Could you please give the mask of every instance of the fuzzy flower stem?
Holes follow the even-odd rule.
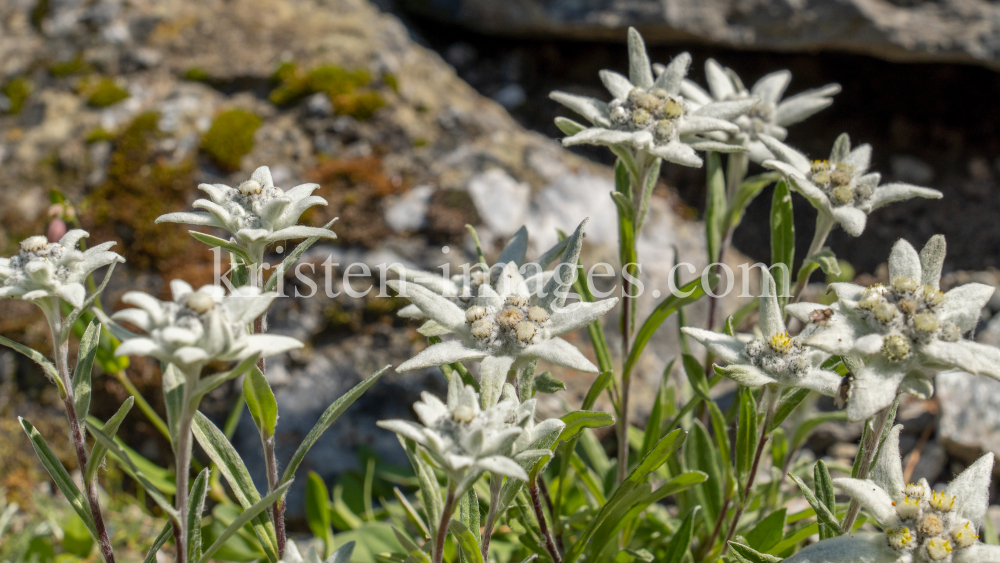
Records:
[[[558,524],[555,514],[554,507],[550,494],[544,480],[538,480],[539,491],[553,520],[553,525],[555,528]],[[560,553],[564,551],[562,536],[562,534],[557,531],[553,534],[555,539],[557,548]]]
[[[556,547],[554,539],[548,527],[540,499],[537,477],[533,477],[529,485],[530,493],[534,510],[539,523],[539,529],[545,540],[547,550],[555,563],[562,563],[562,558]]]
[[[481,550],[484,561],[489,561],[488,557],[491,537],[494,529],[498,510],[499,498],[501,491],[502,477],[492,473],[490,475],[490,503],[486,522],[482,536],[482,546]]]
[[[889,422],[890,414],[893,410],[891,406],[880,411],[870,419],[871,429],[863,443],[860,455],[861,461],[858,467],[858,474],[853,477],[864,480],[868,477],[874,458],[880,446],[880,441],[886,426]],[[852,529],[860,510],[861,506],[857,499],[852,499],[841,525],[841,529],[846,533]]]
[[[60,338],[62,326],[62,320],[59,310],[59,303],[50,306],[42,307],[49,325],[54,345],[53,349],[57,371],[66,391],[66,395],[63,400],[71,432],[78,464],[81,470],[86,467],[88,459],[86,442],[74,403],[72,384],[68,366],[68,341],[63,342]],[[84,482],[91,512],[93,516],[102,555],[106,563],[114,563],[115,559],[112,547],[100,507],[98,494],[95,481]]]
[[[448,489],[436,536],[433,555],[433,563],[442,563],[444,547],[449,525],[452,518],[455,506],[455,490],[456,484],[449,482]]]
[[[805,258],[810,257],[821,251],[830,233],[837,223],[832,216],[820,213],[818,217],[813,239]],[[795,303],[801,299],[802,293],[808,281],[809,276],[803,276],[798,279],[791,297],[791,302]]]
[[[742,496],[741,503],[737,506],[727,533],[726,539],[723,543],[721,555],[725,555],[728,550],[730,540],[734,537],[739,521],[749,501],[758,470],[760,461],[769,435],[768,429],[774,416],[780,393],[769,385],[764,387],[760,401],[765,411],[765,415],[752,464]]]
[[[189,532],[187,527],[188,515],[188,487],[192,456],[192,427],[197,405],[193,405],[192,395],[194,384],[200,374],[200,366],[197,372],[185,373],[183,407],[178,426],[178,434],[174,452],[176,467],[176,487],[175,506],[178,514],[179,526],[180,531],[177,540],[177,563],[185,563],[187,557]]]

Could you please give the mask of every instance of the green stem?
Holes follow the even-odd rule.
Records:
[[[448,527],[453,515],[455,502],[455,484],[449,482],[446,498],[438,528],[434,546],[433,559],[433,563],[442,563],[446,536],[447,536]]]
[[[545,540],[546,549],[555,563],[562,563],[562,558],[557,548],[553,537],[548,527],[540,499],[537,477],[531,479],[529,486],[530,495],[532,500],[532,505],[539,524],[539,529]]]
[[[832,230],[836,225],[836,221],[831,215],[821,212],[818,217],[813,239],[806,255],[806,259],[821,251],[828,237]],[[801,298],[804,289],[813,270],[808,275],[800,276],[797,282],[791,297],[791,302],[798,302]]]
[[[874,457],[879,448],[881,437],[889,420],[891,407],[887,407],[874,415],[869,421],[871,429],[863,443],[859,454],[861,461],[855,478],[864,480],[868,477]],[[853,526],[861,507],[857,500],[852,500],[841,524],[841,528],[846,534]]]
[[[482,535],[482,545],[481,550],[484,562],[489,562],[489,550],[491,538],[495,525],[496,519],[498,512],[499,499],[501,491],[502,477],[491,473],[490,476],[490,504],[484,529]]]

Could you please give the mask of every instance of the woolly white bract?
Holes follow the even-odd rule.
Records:
[[[782,316],[775,283],[768,270],[762,270],[762,287],[770,287],[760,298],[759,325],[763,339],[743,338],[692,327],[683,327],[681,331],[702,343],[715,356],[728,365],[717,369],[720,373],[742,385],[754,387],[772,384],[781,387],[799,387],[813,390],[829,396],[835,396],[841,383],[841,378],[837,373],[819,368],[829,355],[821,350],[803,346],[803,340],[808,337],[808,332],[790,338]]]
[[[630,68],[628,78],[610,70],[600,71],[601,80],[614,99],[607,103],[596,99],[557,91],[550,94],[552,99],[583,116],[592,124],[588,127],[570,120],[562,121],[561,128],[570,135],[562,140],[565,146],[584,144],[603,145],[634,154],[641,153],[686,166],[701,167],[702,161],[695,150],[734,152],[747,151],[744,147],[710,139],[705,134],[715,132],[738,133],[739,127],[731,121],[749,111],[759,101],[754,98],[695,104],[681,94],[681,85],[691,63],[690,53],[680,53],[655,80],[642,37],[633,27],[628,32]]]
[[[879,186],[881,175],[876,172],[868,172],[871,158],[871,145],[864,144],[852,149],[848,135],[844,133],[837,138],[828,160],[810,161],[806,155],[767,134],[760,134],[759,138],[776,157],[763,163],[764,167],[775,169],[783,174],[793,189],[801,194],[819,211],[821,221],[834,221],[853,237],[860,236],[866,226],[867,215],[876,209],[892,202],[908,200],[915,197],[938,199],[943,196],[939,191],[903,183],[891,183]]]
[[[863,359],[864,367],[855,371],[848,401],[848,415],[851,420],[863,420],[891,404],[900,390],[924,396],[931,395],[930,376],[940,370],[959,368],[974,374],[983,374],[1000,379],[1000,349],[961,338],[974,328],[994,289],[984,284],[970,283],[944,293],[940,291],[940,277],[946,250],[945,237],[938,235],[930,239],[919,255],[907,241],[901,240],[894,245],[889,260],[890,285],[865,288],[851,283],[835,283],[830,286],[839,301],[832,307],[835,313],[804,342],[832,354],[856,356]],[[814,312],[827,307],[813,303],[800,303],[785,307],[787,312],[805,322],[816,324]]]
[[[291,337],[263,334],[248,334],[247,326],[265,312],[277,294],[273,292],[261,294],[258,289],[247,286],[238,288],[228,296],[221,287],[208,285],[194,291],[190,285],[181,280],[173,280],[170,284],[173,296],[173,301],[162,301],[142,292],[128,292],[122,298],[123,302],[137,307],[116,312],[112,319],[127,322],[141,329],[147,334],[126,340],[116,349],[116,356],[136,355],[154,357],[164,362],[175,364],[185,372],[198,370],[210,360],[239,361],[257,354],[263,357],[279,354],[302,346],[301,342]]]
[[[593,373],[599,371],[578,349],[558,336],[580,328],[599,318],[612,309],[618,300],[613,298],[595,302],[579,302],[564,306],[567,291],[576,275],[576,268],[558,268],[545,285],[541,295],[533,304],[531,294],[515,262],[508,262],[493,285],[481,284],[477,296],[464,308],[422,286],[394,280],[388,282],[388,286],[411,300],[425,316],[456,335],[457,339],[432,345],[396,369],[401,372],[464,361],[480,361],[480,377],[483,405],[488,408],[498,400],[509,371],[523,368],[532,362],[541,359],[563,367]],[[570,238],[561,262],[575,264],[582,244],[584,221]]]
[[[84,284],[88,276],[98,269],[116,262],[125,262],[121,256],[109,250],[116,242],[106,242],[84,251],[77,250],[78,241],[90,235],[85,231],[76,229],[66,233],[58,243],[51,242],[44,236],[33,236],[21,241],[21,251],[13,257],[0,259],[0,298],[17,297],[37,303],[44,308],[50,305],[57,309],[57,300],[62,299],[77,309],[83,306],[86,295]]]
[[[784,563],[845,563],[849,562],[956,563],[983,563],[1000,561],[1000,546],[985,545],[979,541],[978,531],[987,512],[994,453],[986,454],[959,475],[942,492],[932,491],[925,480],[908,484],[904,482],[898,437],[903,426],[896,426],[888,434],[869,479],[838,478],[832,482],[857,500],[884,531],[880,534],[851,534],[819,542],[786,559]]]
[[[749,159],[759,163],[775,157],[759,138],[762,133],[783,141],[787,135],[786,127],[800,122],[833,104],[832,96],[842,91],[839,84],[830,84],[816,89],[808,90],[782,100],[783,95],[792,78],[791,73],[787,70],[773,72],[761,78],[748,90],[741,79],[732,69],[723,67],[713,59],[708,59],[705,64],[705,73],[708,84],[708,92],[692,80],[684,79],[679,93],[699,107],[716,102],[757,98],[758,102],[750,111],[734,120],[740,132],[721,135],[712,132],[711,137],[745,146],[749,149]],[[654,65],[654,70],[659,70],[660,65]]]
[[[170,213],[157,218],[156,223],[169,222],[221,228],[232,234],[236,243],[245,250],[252,263],[261,265],[266,247],[272,243],[285,240],[312,237],[335,239],[335,233],[329,229],[297,225],[299,218],[304,211],[315,205],[328,205],[322,197],[310,195],[320,186],[316,184],[302,184],[286,191],[274,186],[270,170],[266,165],[255,170],[250,179],[242,183],[236,189],[222,184],[201,184],[197,187],[209,195],[209,200],[197,199],[192,206],[205,212],[182,212]]]

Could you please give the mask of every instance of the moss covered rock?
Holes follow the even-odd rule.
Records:
[[[253,140],[254,134],[261,124],[261,119],[254,113],[240,109],[232,109],[218,115],[205,135],[201,144],[202,151],[220,168],[227,172],[233,172],[240,168],[241,159],[253,149]]]

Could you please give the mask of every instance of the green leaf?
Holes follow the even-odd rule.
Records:
[[[666,319],[680,308],[696,301],[704,295],[705,289],[702,283],[702,279],[698,278],[690,282],[679,289],[679,294],[672,294],[666,297],[649,315],[635,334],[635,338],[623,368],[623,374],[630,374],[643,350],[655,332]],[[709,285],[714,286],[718,278],[714,273],[709,275]],[[683,298],[679,295],[689,295]]]
[[[226,529],[204,553],[198,561],[201,563],[206,563],[210,561],[215,552],[223,546],[229,538],[245,525],[263,513],[286,493],[292,482],[292,480],[278,486],[274,491],[258,501],[248,508],[243,511],[237,519],[232,522]]]
[[[620,192],[611,192],[611,196],[620,214],[629,222],[633,221],[635,218],[636,211],[631,202],[626,195]]]
[[[826,275],[835,277],[841,275],[841,270],[839,262],[831,249],[827,248],[823,248],[822,250],[804,259],[802,264],[798,273],[798,279],[806,279],[814,272],[817,267],[821,269]]]
[[[779,427],[809,394],[811,390],[802,388],[791,388],[783,394],[779,400],[776,410],[771,422],[768,427],[767,431],[769,434]]]
[[[734,554],[751,563],[779,563],[783,560],[778,557],[758,552],[749,546],[730,540],[729,545]]]
[[[251,263],[252,261],[243,248],[237,244],[208,234],[195,231],[189,231],[189,234],[195,239],[212,247],[217,247],[236,255],[247,263]]]
[[[481,541],[480,534],[480,508],[477,494],[474,488],[470,488],[462,497],[459,504],[459,518],[461,522],[471,530],[477,543]]]
[[[766,187],[780,178],[780,174],[775,172],[770,172],[746,178],[736,191],[727,211],[727,219],[726,223],[731,230],[735,230],[737,226],[741,223],[745,210],[757,195]]]
[[[335,550],[334,553],[323,563],[350,563],[352,554],[354,550],[356,543],[355,541],[349,541]]]
[[[793,480],[802,492],[807,501],[816,513],[818,522],[821,526],[825,526],[836,535],[840,535],[840,528],[839,523],[834,513],[823,503],[819,500],[813,492],[803,481],[793,474],[789,472],[788,477]]]
[[[304,253],[322,237],[314,236],[306,239],[298,245],[290,254],[285,257],[265,283],[263,289],[265,292],[274,291],[277,286],[277,282],[281,279],[304,254]],[[335,218],[322,227],[329,230],[337,220],[339,218]]]
[[[201,399],[210,392],[226,382],[236,378],[242,375],[255,366],[259,360],[259,353],[246,358],[233,368],[227,371],[200,378],[197,383],[192,402],[195,405],[199,404]]]
[[[385,366],[354,387],[331,404],[322,415],[295,452],[292,457],[283,475],[281,482],[286,482],[292,479],[295,472],[309,450],[319,438],[336,420],[339,416],[386,372],[392,366]]]
[[[533,386],[535,391],[538,392],[548,394],[552,394],[566,389],[565,383],[555,378],[548,369],[535,376]]]
[[[334,536],[330,519],[329,500],[329,492],[321,476],[311,470],[307,475],[305,507],[307,524],[314,537],[322,539],[324,543],[324,557],[328,557],[332,553],[334,546]]]
[[[586,410],[590,410],[607,387],[611,382],[614,375],[613,371],[609,370],[607,371],[602,371],[591,386],[581,405],[581,409]],[[603,338],[603,331],[600,333]],[[594,323],[590,325],[593,327]]]
[[[460,547],[463,557],[468,561],[475,563],[483,563],[483,559],[480,547],[473,532],[464,524],[458,520],[451,520],[449,527],[456,538]]]
[[[706,154],[706,169],[707,173],[706,188],[706,198],[705,219],[708,260],[709,264],[718,262],[720,257],[722,241],[726,227],[725,222],[727,217],[726,186],[725,175],[720,156],[717,152],[711,151]]]
[[[98,471],[104,460],[107,450],[101,443],[97,442],[91,451],[84,473],[84,482],[89,483],[96,479]],[[105,434],[113,438],[125,417],[133,406],[134,402],[134,397],[129,397],[121,406],[117,412],[103,425],[102,430]]]
[[[681,563],[690,546],[700,506],[694,506],[688,513],[666,548],[665,555],[661,560],[664,563]]]
[[[724,476],[722,466],[722,461],[719,457],[719,453],[714,446],[707,430],[701,422],[696,419],[693,424],[684,448],[684,458],[687,469],[702,471],[709,476],[707,481],[694,489],[694,494],[706,511],[706,520],[714,522],[722,507]]]
[[[790,192],[786,182],[782,180],[777,183],[774,191],[770,216],[771,236],[771,265],[783,264],[787,268],[787,272],[791,273],[794,261],[795,247],[795,239],[792,200]],[[786,276],[780,275],[775,278],[780,303],[784,306],[790,289],[786,284]]]
[[[814,467],[814,483],[816,491],[817,500],[827,507],[832,514],[836,511],[835,493],[829,472],[823,460],[818,460]],[[820,540],[838,536],[839,535],[839,527],[832,529],[825,523],[821,521],[819,526]]]
[[[162,384],[164,396],[164,402],[168,427],[172,443],[177,443],[178,427],[184,406],[184,387],[187,383],[183,373],[172,363],[161,364]]]
[[[729,462],[731,458],[731,446],[729,438],[729,433],[725,417],[716,402],[707,400],[706,405],[708,409],[712,425],[712,429],[718,454],[717,458],[723,471],[723,482],[727,482],[731,475],[731,465]]]
[[[85,559],[89,556],[93,549],[95,542],[87,526],[78,515],[72,514],[66,522],[61,525],[64,536],[61,543],[63,550],[68,553],[80,558]]]
[[[838,422],[847,420],[847,415],[845,410],[835,411],[820,413],[804,421],[797,426],[791,442],[791,449],[795,450],[803,444],[813,430],[819,425],[825,422]]]
[[[789,451],[789,443],[784,430],[779,427],[774,430],[771,434],[771,454],[774,467],[784,467],[785,461]]]
[[[260,501],[260,496],[242,459],[221,431],[199,411],[193,420],[192,431],[197,441],[229,484],[239,504],[246,510]],[[253,527],[262,548],[272,562],[277,562],[277,541],[274,526],[266,515],[261,515],[254,519]]]
[[[661,377],[657,395],[654,401],[643,435],[643,444],[639,456],[645,456],[662,435],[668,414],[673,406],[673,389],[668,382],[676,358],[673,358],[666,366]]]
[[[736,450],[736,467],[740,482],[744,483],[744,477],[749,473],[756,450],[758,437],[757,432],[757,411],[753,396],[748,389],[744,388],[739,397],[740,404],[739,419],[737,427]]]
[[[248,269],[244,261],[238,256],[231,253],[230,256],[231,268],[230,279],[230,283],[234,288],[246,286],[250,284],[250,277]]]
[[[92,386],[91,379],[93,365],[98,349],[98,345],[102,326],[94,320],[87,328],[79,343],[78,360],[72,378],[73,400],[78,422],[82,424],[86,417],[90,407]]]
[[[635,226],[636,232],[640,231],[648,212],[649,204],[650,199],[659,178],[662,163],[662,159],[657,158],[649,168],[642,191],[638,219]]]
[[[586,428],[600,428],[610,426],[615,423],[615,418],[611,414],[599,411],[589,411],[579,410],[564,415],[561,419],[566,425],[555,444],[568,440]]]
[[[171,519],[176,520],[179,516],[177,511],[158,488],[154,486],[128,455],[111,437],[104,433],[102,429],[88,419],[87,425],[95,440],[99,443],[110,453],[116,457],[127,467],[149,496]]]
[[[98,539],[95,522],[90,511],[89,504],[81,493],[70,475],[40,434],[27,420],[19,417],[19,422],[31,441],[32,446],[43,465],[74,510],[83,521],[94,538]]]
[[[276,400],[268,382],[259,369],[254,366],[243,380],[243,394],[250,413],[258,430],[264,434],[265,438],[269,438],[274,435],[278,414]]]
[[[195,561],[201,557],[202,548],[201,521],[204,510],[210,472],[210,468],[205,468],[198,475],[192,484],[189,498],[187,519],[188,539],[188,561]]]
[[[672,454],[678,450],[685,441],[687,433],[680,429],[676,429],[659,440],[649,453],[643,457],[639,464],[633,470],[625,480],[636,485],[643,480],[647,475],[663,465]]]
[[[690,354],[683,354],[682,361],[686,374],[694,392],[706,402],[711,402],[710,389],[706,375],[700,362]]]
[[[400,441],[410,461],[418,480],[419,488],[429,527],[429,536],[433,536],[436,532],[443,510],[444,501],[442,497],[441,489],[436,476],[432,467],[424,458],[422,453],[418,448],[415,442],[399,435]]]
[[[60,392],[60,397],[66,397],[66,391],[63,383],[54,364],[50,361],[42,354],[28,347],[4,337],[0,335],[0,344],[7,346],[22,354],[35,362],[42,368],[44,373],[52,382],[56,384]]]
[[[556,117],[554,121],[556,126],[566,135],[571,136],[587,128],[586,126],[565,117]]]
[[[783,537],[787,511],[783,508],[772,513],[758,523],[745,537],[748,545],[762,552],[766,552],[779,542]]]
[[[406,513],[407,517],[421,535],[425,540],[430,539],[431,535],[427,526],[417,511],[398,487],[393,487],[394,494]]]

